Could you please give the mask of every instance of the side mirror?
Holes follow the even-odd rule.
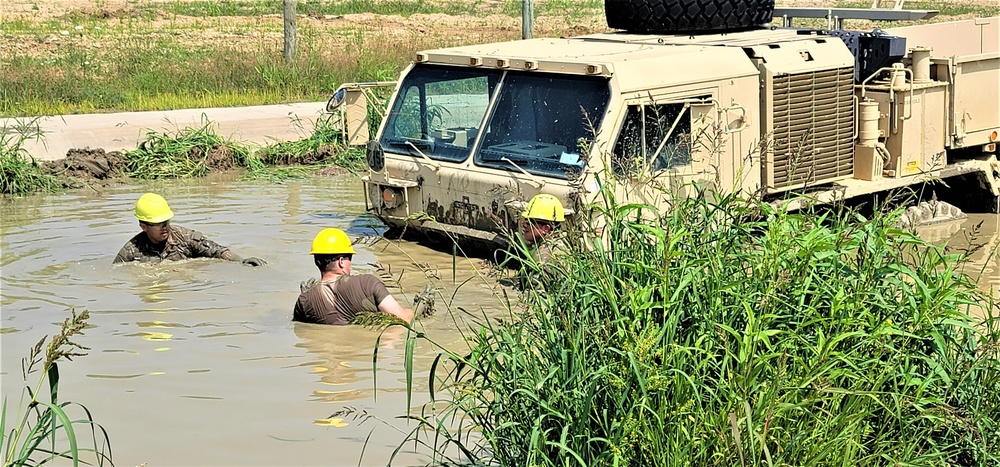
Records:
[[[326,112],[331,113],[335,112],[344,102],[346,98],[346,89],[340,86],[330,98],[327,103],[325,108]]]

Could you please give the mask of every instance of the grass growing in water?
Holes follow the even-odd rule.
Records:
[[[129,174],[133,177],[141,179],[178,178],[207,175],[212,168],[227,169],[246,166],[249,155],[249,149],[217,135],[213,123],[207,122],[201,128],[185,128],[173,134],[150,131],[140,143],[137,149],[125,152]]]
[[[40,465],[50,462],[71,461],[74,466],[83,463],[101,465],[112,464],[110,443],[107,434],[101,426],[94,421],[88,409],[84,406],[70,402],[61,402],[58,397],[59,380],[58,361],[84,355],[88,348],[73,342],[72,338],[84,330],[89,314],[86,310],[78,315],[72,310],[72,316],[64,321],[59,334],[55,335],[43,352],[44,337],[33,347],[29,357],[24,360],[22,367],[25,384],[20,404],[11,425],[7,424],[7,401],[5,397],[0,415],[0,442],[4,466],[19,466]],[[33,389],[27,382],[28,376],[40,368],[41,377]],[[72,419],[69,412],[82,411],[84,418]],[[81,427],[89,432],[90,444],[82,437]],[[48,400],[43,399],[43,386],[47,382]]]
[[[964,257],[946,254],[911,233],[893,228],[889,214],[867,219],[854,214],[791,214],[731,197],[714,202],[702,197],[679,201],[668,214],[642,204],[619,205],[607,195],[602,207],[594,207],[605,221],[600,240],[592,251],[570,244],[566,255],[546,269],[556,277],[524,295],[527,310],[511,314],[510,321],[486,324],[472,336],[468,354],[444,353],[431,368],[431,402],[412,418],[420,423],[411,440],[432,450],[435,463],[470,463],[474,465],[996,465],[1000,458],[1000,333],[996,319],[997,305],[956,269]],[[985,320],[969,317],[974,309],[985,310]],[[527,273],[539,273],[539,265],[527,265]]]
[[[313,123],[311,133],[302,140],[280,142],[260,148],[253,148],[219,136],[215,124],[210,121],[197,128],[185,128],[174,133],[149,132],[136,150],[125,152],[128,174],[133,177],[143,179],[178,178],[202,176],[213,170],[227,170],[235,168],[243,168],[247,170],[246,178],[262,178],[276,180],[305,176],[325,167],[338,166],[352,171],[358,169],[364,161],[364,153],[358,149],[344,147],[341,143],[341,131],[328,117],[320,117]],[[303,121],[298,121],[299,127],[304,127]]]
[[[63,185],[58,178],[44,172],[35,159],[24,149],[24,142],[43,138],[38,126],[38,118],[17,120],[14,128],[0,127],[0,194],[22,195],[41,191],[46,192],[53,192],[61,189]]]
[[[263,165],[303,165],[314,164],[322,162],[326,165],[337,165],[353,172],[362,168],[366,160],[362,149],[345,147],[342,141],[342,129],[333,119],[330,114],[317,119],[314,123],[310,135],[303,139],[296,141],[283,141],[262,148],[255,155]],[[297,122],[301,128],[301,122]]]

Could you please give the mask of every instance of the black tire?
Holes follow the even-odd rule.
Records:
[[[689,32],[708,31],[717,32],[747,29],[760,26],[773,20],[774,0],[605,0],[605,11],[608,27],[639,33]]]

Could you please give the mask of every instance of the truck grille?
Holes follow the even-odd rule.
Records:
[[[853,141],[854,137],[853,68],[836,69],[778,76],[773,77],[772,126],[773,131],[771,164],[774,171],[767,171],[770,176],[767,184],[772,192],[802,187],[808,185],[817,185],[853,176]]]

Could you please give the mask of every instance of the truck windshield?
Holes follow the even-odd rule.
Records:
[[[411,154],[422,153],[433,159],[458,162],[466,160],[474,145],[489,104],[489,100],[502,75],[502,70],[479,69],[439,66],[421,65],[410,71],[402,83],[396,99],[389,113],[380,143],[389,150]]]
[[[574,178],[585,166],[584,142],[591,140],[600,124],[610,98],[610,86],[607,78],[601,77],[518,72],[507,72],[497,69],[472,69],[452,66],[418,65],[406,75],[388,115],[380,144],[389,151],[414,155],[422,154],[434,160],[457,162],[465,161],[474,148],[479,148],[474,160],[479,166],[560,178]],[[491,99],[499,84],[500,90],[494,108],[489,108]]]
[[[510,72],[501,88],[496,106],[492,111],[482,136],[482,142],[474,160],[477,165],[516,171],[525,170],[533,174],[563,178],[574,178],[586,163],[585,142],[592,140],[606,110],[610,96],[609,79],[598,77]]]

